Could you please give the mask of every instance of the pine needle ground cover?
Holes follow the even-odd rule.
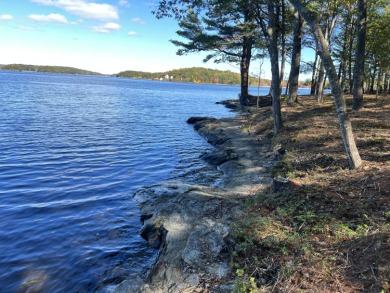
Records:
[[[350,112],[351,119],[359,150],[364,163],[360,169],[351,172],[348,168],[339,130],[337,116],[331,97],[327,97],[323,104],[318,104],[313,96],[300,97],[299,104],[293,106],[283,105],[284,131],[276,138],[272,139],[272,123],[269,109],[253,109],[246,119],[245,131],[258,137],[259,141],[271,140],[273,145],[282,149],[271,175],[289,179],[289,186],[281,191],[275,192],[270,189],[247,200],[245,216],[233,223],[232,234],[235,241],[231,260],[236,280],[234,292],[390,292],[390,96],[365,96],[365,107],[359,112]],[[351,110],[351,97],[347,97],[348,107]]]

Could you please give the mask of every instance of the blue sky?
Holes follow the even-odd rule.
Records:
[[[237,66],[226,64],[215,64],[211,61],[204,63],[202,61],[206,53],[183,56],[176,56],[177,48],[169,40],[178,38],[176,34],[178,27],[177,22],[171,18],[158,20],[151,12],[158,1],[153,0],[7,0],[0,0],[0,34],[1,38],[0,53],[0,64],[21,63],[25,64],[69,66],[95,71],[106,74],[111,74],[126,70],[135,70],[157,72],[180,68],[199,66],[224,70],[239,72]],[[269,65],[267,61],[263,66],[265,78],[270,78]],[[252,63],[251,70],[257,73],[256,64]]]
[[[205,54],[193,54],[186,56],[176,56],[177,48],[168,41],[172,39],[177,39],[176,32],[178,28],[176,20],[170,19],[157,20],[152,12],[154,1],[130,0],[19,0],[0,0],[0,34],[1,38],[0,55],[0,64],[21,63],[27,64],[72,66],[108,74],[116,73],[123,70],[136,70],[158,72],[178,68],[201,66],[220,69],[238,70],[226,64],[217,65],[212,62],[206,63],[201,62]]]

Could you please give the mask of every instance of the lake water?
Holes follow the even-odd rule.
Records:
[[[170,180],[195,181],[199,172],[207,171],[210,177],[218,177],[218,173],[199,159],[200,154],[211,147],[185,122],[188,117],[197,115],[220,117],[234,115],[216,102],[237,97],[239,86],[202,85],[116,78],[110,77],[63,75],[0,71],[0,292],[105,292],[126,277],[138,275],[150,265],[155,254],[138,235],[140,227],[138,210],[131,196],[138,188]],[[252,88],[250,92],[257,93],[257,88]],[[263,88],[261,92],[266,93],[268,89]]]

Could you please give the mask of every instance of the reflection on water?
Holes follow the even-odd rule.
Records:
[[[22,281],[22,285],[20,287],[20,291],[25,292],[39,292],[45,289],[45,284],[46,282],[49,278],[48,273],[45,271],[38,271],[30,270],[25,272],[25,275]]]

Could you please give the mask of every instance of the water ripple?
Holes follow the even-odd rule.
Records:
[[[97,290],[103,292],[126,277],[139,274],[150,264],[154,253],[138,235],[140,226],[138,210],[130,195],[139,188],[170,179],[181,180],[195,180],[199,171],[207,168],[199,158],[200,153],[210,147],[185,122],[189,116],[199,115],[220,117],[231,114],[222,107],[214,104],[218,100],[237,97],[238,87],[206,86],[86,76],[57,75],[38,73],[23,73],[0,71],[0,102],[2,109],[0,113],[0,281],[2,292],[92,292]],[[210,179],[217,174],[210,169]]]

